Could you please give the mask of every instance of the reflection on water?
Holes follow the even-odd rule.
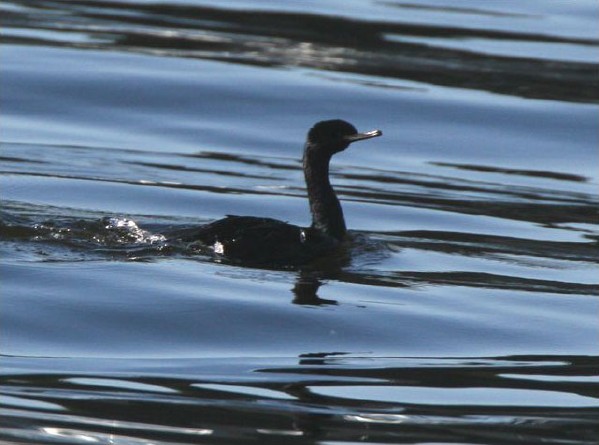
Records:
[[[198,443],[263,443],[267,440],[287,440],[292,437],[308,438],[308,443],[324,440],[405,443],[424,440],[457,443],[530,444],[552,437],[558,442],[592,443],[597,434],[595,392],[576,382],[590,377],[598,364],[594,358],[576,356],[481,357],[476,359],[375,358],[335,353],[307,353],[296,359],[270,359],[266,367],[260,359],[238,364],[217,361],[183,360],[167,363],[149,360],[99,373],[92,362],[81,360],[70,365],[64,360],[54,360],[49,369],[38,369],[35,360],[19,361],[20,373],[5,375],[5,433],[15,438],[44,443],[60,438],[62,443],[104,442],[110,439],[111,443]],[[90,414],[64,416],[64,412]],[[569,409],[576,410],[576,417],[569,414]],[[227,416],[220,411],[227,406]]]
[[[109,48],[175,57],[194,57],[263,66],[293,66],[362,74],[391,79],[408,79],[432,84],[484,90],[519,96],[581,102],[597,102],[599,87],[596,65],[590,63],[536,58],[537,48],[533,47],[524,55],[499,55],[474,49],[463,50],[463,44],[447,47],[446,42],[477,39],[495,44],[504,43],[513,47],[532,42],[543,48],[547,45],[566,45],[587,50],[586,58],[593,58],[599,44],[597,37],[578,38],[530,32],[503,31],[457,26],[432,26],[424,24],[414,24],[401,20],[395,22],[296,12],[260,11],[229,9],[191,4],[137,3],[105,1],[67,1],[23,2],[22,6],[10,12],[8,20],[10,26],[5,32],[8,42],[49,45],[66,45],[84,48]],[[442,12],[458,12],[506,16],[493,10],[427,6]],[[388,8],[428,7],[392,2],[381,2]],[[28,33],[20,32],[21,28],[28,28]],[[578,88],[581,82],[586,84],[586,88]]]
[[[0,247],[2,261],[0,442],[40,444],[325,443],[596,444],[599,412],[597,338],[599,238],[597,215],[597,69],[596,2],[471,1],[467,4],[444,0],[398,1],[257,2],[248,0],[175,2],[20,0],[2,3],[3,34]],[[375,149],[351,149],[332,164],[331,179],[342,201],[351,237],[339,254],[301,267],[256,267],[227,261],[207,246],[178,241],[173,236],[228,214],[266,216],[301,225],[310,224],[300,158],[305,129],[318,120],[336,117],[383,129],[385,136]]]

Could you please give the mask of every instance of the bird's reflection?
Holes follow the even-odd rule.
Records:
[[[310,272],[300,271],[297,278],[294,286],[292,290],[294,297],[291,303],[301,305],[313,305],[317,306],[328,305],[336,305],[339,303],[335,300],[326,299],[320,298],[317,294],[317,292],[322,283],[316,275]]]

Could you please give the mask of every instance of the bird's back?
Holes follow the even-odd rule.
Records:
[[[209,247],[216,253],[222,255],[228,259],[249,264],[293,265],[304,264],[330,251],[336,247],[336,242],[311,229],[306,229],[274,219],[248,216],[234,216],[229,216],[193,230],[177,238],[183,241],[190,242],[198,242],[205,246]]]

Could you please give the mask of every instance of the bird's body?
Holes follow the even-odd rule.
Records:
[[[312,217],[312,226],[304,228],[273,219],[248,216],[229,216],[198,228],[186,231],[176,238],[186,242],[197,242],[212,249],[217,255],[221,255],[229,259],[250,264],[291,265],[304,264],[335,251],[345,239],[346,228],[341,205],[329,181],[329,163],[332,156],[346,148],[351,142],[371,138],[382,134],[378,129],[367,133],[358,133],[354,126],[342,120],[331,120],[317,123],[309,132],[304,151],[303,166]]]
[[[182,239],[189,242],[199,242],[205,246],[209,246],[216,254],[225,256],[229,259],[249,264],[294,265],[304,264],[317,257],[331,252],[338,246],[339,242],[311,228],[304,228],[275,219],[249,216],[241,216],[229,215],[229,216],[193,230]]]

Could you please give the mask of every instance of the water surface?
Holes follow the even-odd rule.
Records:
[[[226,443],[351,443],[594,444],[599,435],[598,358],[599,316],[597,193],[599,152],[597,4],[593,1],[561,2],[447,1],[213,2],[67,1],[3,2],[0,178],[2,389],[1,440],[7,443],[107,443],[130,444]],[[345,254],[301,268],[258,268],[232,263],[208,251],[169,241],[164,235],[231,214],[267,216],[302,225],[310,223],[300,158],[306,131],[319,119],[344,118],[363,130],[382,128],[384,137],[355,145],[334,160],[331,178],[341,199],[352,240]]]

